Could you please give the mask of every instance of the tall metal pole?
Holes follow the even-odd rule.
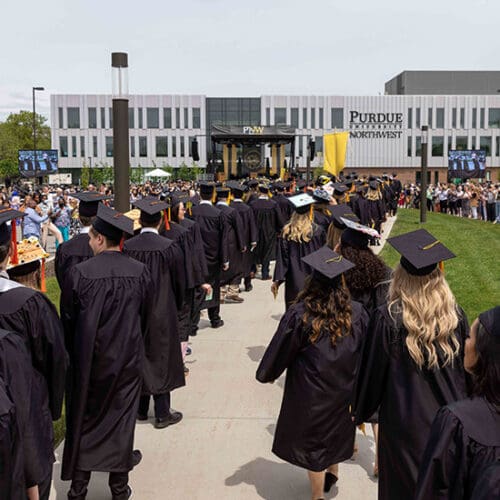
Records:
[[[125,53],[112,53],[113,89],[113,145],[114,167],[114,205],[117,210],[121,212],[126,212],[130,209],[129,198],[129,168],[130,164],[129,151],[128,89],[127,73],[128,63],[128,55]]]
[[[34,175],[36,178],[37,170],[36,165],[37,157],[37,153],[36,130],[36,115],[35,92],[38,91],[43,91],[45,87],[32,87],[32,93],[33,115],[33,150],[34,158],[33,163]],[[43,178],[41,177],[39,181],[41,185]]]
[[[89,184],[92,184],[92,157],[90,156],[88,157],[89,165]]]
[[[309,184],[311,176],[311,136],[308,136],[307,149],[306,171],[306,180],[307,184]]]
[[[427,219],[427,167],[428,145],[428,126],[422,126],[421,129],[421,182],[420,205],[420,223],[425,223]]]

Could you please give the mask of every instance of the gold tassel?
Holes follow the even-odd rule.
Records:
[[[444,273],[444,261],[440,261],[438,265],[439,268],[442,273]]]
[[[167,210],[164,210],[165,230],[169,231],[170,229],[169,221],[168,212]]]
[[[314,211],[312,203],[310,206],[309,217],[310,221],[312,222],[314,218]]]
[[[41,264],[41,279],[40,288],[41,292],[46,293],[47,291],[46,285],[45,268],[45,259],[42,259]]]
[[[13,253],[10,259],[10,263],[16,266],[19,262],[18,256],[17,241],[17,232],[16,221],[14,218],[11,222],[11,239],[13,246]]]

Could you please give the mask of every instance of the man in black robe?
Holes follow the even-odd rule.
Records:
[[[220,277],[221,271],[228,271],[230,264],[229,260],[228,231],[226,219],[223,213],[212,204],[215,188],[214,183],[202,183],[200,186],[200,194],[201,200],[199,205],[192,208],[192,217],[199,225],[203,240],[204,250],[208,268],[208,274],[206,282],[210,284],[212,288],[212,298],[205,301],[204,305],[208,310],[208,314],[212,328],[217,328],[221,327],[225,324],[220,317]]]
[[[52,421],[58,420],[61,415],[65,384],[66,371],[68,363],[67,354],[64,347],[64,337],[61,323],[54,305],[40,292],[11,281],[6,271],[10,259],[12,266],[15,261],[15,242],[11,240],[11,229],[5,222],[10,221],[15,225],[15,219],[24,215],[10,208],[0,211],[0,328],[16,332],[21,336],[29,350],[32,365],[36,373],[33,390],[37,398],[37,431],[29,444],[30,476],[28,480],[30,486],[38,485],[40,500],[48,500],[52,476],[52,465],[55,459],[53,451],[53,430]]]
[[[277,238],[284,225],[282,213],[277,203],[269,199],[269,190],[266,185],[259,186],[260,196],[249,204],[254,213],[258,230],[258,242],[255,251],[255,262],[262,265],[262,280],[268,280],[272,279],[269,270],[271,260],[275,259]]]
[[[63,293],[66,341],[71,361],[71,368],[66,400],[66,434],[61,475],[63,480],[73,480],[68,499],[85,499],[91,471],[109,472],[109,484],[114,500],[124,500],[130,498],[131,490],[128,484],[128,472],[139,462],[133,451],[134,430],[142,384],[144,357],[143,333],[146,328],[149,299],[150,275],[145,265],[120,253],[120,243],[123,233],[133,234],[133,222],[122,214],[101,204],[89,234],[89,243],[96,257],[76,265],[65,285]]]
[[[275,192],[272,199],[279,205],[282,215],[282,219],[284,223],[288,222],[293,212],[292,205],[289,203],[288,198],[284,193],[287,186],[282,182],[275,182],[273,185]]]
[[[168,204],[155,198],[147,198],[136,202],[134,206],[140,209],[140,223],[142,227],[140,234],[126,241],[123,248],[123,253],[143,263],[149,270],[151,277],[151,286],[155,291],[148,305],[147,318],[147,326],[144,332],[145,353],[146,357],[144,367],[143,394],[140,398],[138,420],[147,420],[151,394],[153,396],[155,409],[155,428],[160,429],[180,422],[183,413],[171,411],[171,391],[185,385],[177,314],[183,303],[185,290],[184,261],[182,250],[175,245],[173,241],[159,235],[158,230],[162,220],[161,211],[167,209]]]

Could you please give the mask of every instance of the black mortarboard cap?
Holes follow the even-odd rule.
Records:
[[[247,181],[247,185],[249,188],[253,188],[257,186],[260,183],[255,179],[251,179]]]
[[[364,249],[368,248],[369,238],[380,238],[380,234],[376,230],[363,225],[358,222],[355,222],[348,218],[340,217],[341,221],[346,227],[341,236],[341,243],[349,245],[356,248]]]
[[[269,192],[269,187],[266,185],[261,184],[260,186],[259,184],[259,191],[264,194],[268,194]]]
[[[302,258],[302,261],[311,267],[316,275],[318,274],[323,278],[331,280],[348,270],[356,266],[341,255],[335,252],[325,245],[318,250]]]
[[[184,203],[185,204],[191,201],[190,197],[188,192],[184,191],[176,191],[172,193],[171,193],[169,198],[170,204],[173,207],[180,204],[180,203]]]
[[[310,195],[306,193],[301,193],[294,195],[287,198],[289,202],[293,205],[294,210],[299,214],[303,214],[309,212],[311,205],[316,203],[315,199]]]
[[[354,222],[359,222],[359,219],[349,206],[346,204],[341,204],[337,205],[330,205],[328,208],[332,214],[332,219],[333,223],[337,228],[341,229],[345,229],[346,227],[342,220],[342,218],[348,219]]]
[[[111,199],[111,196],[104,195],[98,192],[94,191],[81,191],[83,192],[74,193],[70,195],[80,201],[78,209],[79,215],[86,217],[92,217],[96,216],[98,209],[99,202],[106,200]]]
[[[348,191],[348,187],[346,185],[339,183],[335,183],[334,186],[334,194],[338,196],[340,196],[344,195],[345,192]]]
[[[200,194],[204,195],[208,195],[212,196],[215,188],[215,184],[211,182],[201,182],[199,185],[200,190]]]
[[[369,184],[370,189],[377,190],[378,188],[378,183],[375,179],[374,181],[370,181]]]
[[[306,181],[302,180],[298,180],[296,184],[296,187],[299,189],[303,189],[307,185]]]
[[[316,188],[312,193],[312,197],[317,201],[321,203],[329,203],[330,201],[330,196],[326,190],[320,188]]]
[[[493,308],[480,314],[479,315],[479,320],[484,329],[491,335],[495,336],[500,341],[500,305]]]
[[[233,194],[236,198],[241,198],[246,190],[247,190],[247,187],[243,185],[236,181],[230,181],[226,183],[226,186],[230,188]]]
[[[156,197],[149,197],[137,201],[133,203],[133,206],[137,208],[141,211],[140,218],[146,223],[155,223],[160,221],[163,210],[169,209],[169,205],[166,201],[157,199]]]
[[[272,185],[272,188],[278,191],[284,191],[285,189],[285,185],[283,182],[279,181],[278,182],[274,182]]]
[[[425,229],[420,229],[415,231],[391,238],[387,240],[401,255],[400,263],[407,272],[413,275],[423,276],[431,273],[439,262],[450,259],[456,256],[437,239]]]
[[[132,235],[134,234],[133,221],[121,213],[101,203],[99,203],[97,215],[92,225],[97,232],[116,241],[120,240],[124,232]]]
[[[227,187],[219,187],[216,189],[217,195],[217,196],[222,198],[226,198],[228,197],[230,193],[230,189]]]
[[[26,215],[22,212],[11,208],[4,208],[0,210],[0,245],[6,245],[11,239],[11,226],[6,223],[10,221],[17,218],[22,218]]]

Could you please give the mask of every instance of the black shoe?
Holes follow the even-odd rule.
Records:
[[[138,422],[139,421],[147,421],[148,419],[148,415],[146,415],[138,413],[136,418]]]
[[[188,367],[184,364],[184,375],[186,376],[188,375],[190,371]]]
[[[126,499],[129,500],[133,497],[133,492],[130,486],[127,485],[127,488]],[[112,500],[114,500],[119,497],[112,496]],[[123,498],[124,497],[120,494],[119,498]]]
[[[183,417],[182,413],[175,411],[171,411],[169,415],[167,417],[163,418],[156,418],[155,421],[154,427],[157,429],[162,429],[167,427],[171,425],[175,425],[181,421]]]
[[[133,450],[132,463],[133,467],[137,466],[142,460],[142,454],[140,450]]]
[[[253,290],[253,285],[249,284],[251,285],[245,286],[245,292],[249,292]]]
[[[192,349],[189,347],[187,347],[186,352],[186,356],[188,356],[192,354]]]
[[[211,328],[215,328],[214,329],[222,327],[224,325],[224,321],[220,319],[219,319],[212,322],[211,323]]]
[[[325,475],[324,492],[329,492],[333,485],[335,485],[338,480],[337,476],[327,471]]]
[[[194,331],[190,333],[189,336],[192,337],[197,336],[197,331]]]

